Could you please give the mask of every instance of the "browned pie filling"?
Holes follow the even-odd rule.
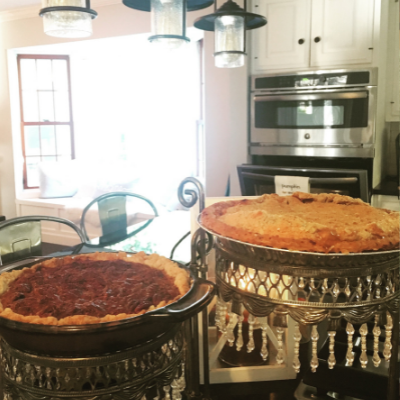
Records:
[[[226,237],[253,244],[297,251],[332,253],[356,253],[366,251],[389,250],[399,250],[399,236],[400,216],[399,212],[375,208],[359,199],[328,193],[314,194],[297,192],[290,196],[279,196],[275,194],[265,195],[254,199],[230,200],[216,203],[203,210],[201,217],[202,224],[211,231]]]
[[[159,304],[162,301],[168,302],[176,298],[180,293],[174,282],[173,278],[167,275],[164,271],[155,269],[140,263],[134,263],[121,260],[111,260],[97,261],[80,259],[78,262],[73,260],[68,264],[51,268],[39,266],[35,269],[26,269],[15,281],[11,282],[8,289],[0,298],[3,308],[9,308],[16,313],[25,316],[54,317],[58,319],[76,315],[84,315],[103,318],[107,315],[130,314],[137,314]]]

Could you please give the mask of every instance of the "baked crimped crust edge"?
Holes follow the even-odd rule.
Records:
[[[347,205],[355,205],[368,207],[372,207],[360,199],[356,199],[351,197],[330,193],[315,194],[296,192],[290,196],[280,196],[276,194],[267,194],[253,199],[233,200],[222,201],[214,204],[203,210],[200,220],[203,226],[216,234],[243,242],[251,244],[293,251],[299,251],[321,253],[360,253],[364,251],[376,251],[399,250],[399,232],[393,237],[386,237],[380,240],[362,240],[351,242],[340,241],[328,247],[307,239],[292,239],[282,238],[276,235],[271,234],[260,234],[226,224],[218,219],[220,216],[224,215],[227,209],[240,205],[250,205],[256,203],[262,203],[267,199],[271,197],[281,198],[288,197],[295,197],[303,202],[310,202],[331,203]],[[384,209],[378,209],[388,214],[399,214],[398,212]]]
[[[167,275],[174,279],[174,283],[181,294],[169,301],[162,301],[156,306],[152,306],[135,314],[122,313],[115,315],[108,314],[104,317],[96,317],[84,315],[76,315],[59,319],[54,317],[24,316],[15,312],[9,308],[4,309],[0,300],[0,316],[11,320],[33,324],[65,326],[66,325],[81,325],[102,323],[120,320],[141,315],[145,313],[165,306],[178,300],[188,292],[190,288],[189,281],[190,277],[188,272],[178,266],[176,263],[165,257],[155,254],[148,255],[143,252],[132,254],[128,254],[124,252],[115,253],[99,252],[50,259],[33,265],[33,266],[0,274],[0,296],[8,290],[10,284],[14,281],[26,270],[38,268],[40,266],[51,268],[64,265],[77,260],[103,261],[114,260],[121,260],[134,263],[140,263],[156,269],[164,271]]]

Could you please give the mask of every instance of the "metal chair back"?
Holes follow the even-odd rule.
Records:
[[[82,213],[80,225],[81,229],[86,241],[90,241],[85,225],[85,217],[90,208],[97,202],[99,215],[103,236],[109,235],[116,232],[126,232],[128,227],[126,205],[128,197],[136,198],[142,200],[148,204],[154,213],[154,217],[158,216],[158,212],[155,206],[150,200],[143,196],[128,192],[111,192],[100,196],[90,202],[84,209]],[[153,221],[151,219],[128,235],[132,236],[142,230],[150,224]]]
[[[42,254],[41,221],[48,221],[65,224],[72,228],[77,234],[82,242],[84,242],[84,236],[78,227],[70,221],[62,218],[45,216],[24,216],[10,219],[0,223],[0,265],[15,261],[32,256],[41,256]]]

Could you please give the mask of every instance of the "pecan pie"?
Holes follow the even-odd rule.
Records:
[[[219,202],[203,210],[201,217],[203,226],[218,234],[245,242],[253,244],[297,251],[332,253],[357,253],[365,251],[399,249],[399,212],[374,208],[361,200],[335,194],[312,194],[297,192],[290,196],[280,196],[275,194],[265,195],[255,199]]]
[[[0,316],[10,319],[30,323],[50,325],[74,325],[89,324],[113,321],[143,314],[148,311],[162,307],[179,299],[189,290],[189,275],[174,262],[157,254],[147,255],[142,252],[131,255],[124,253],[98,253],[50,259],[21,270],[6,271],[0,275]]]

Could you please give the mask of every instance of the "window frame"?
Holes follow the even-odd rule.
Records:
[[[17,57],[18,75],[20,110],[20,120],[21,140],[22,154],[24,162],[23,167],[23,189],[34,189],[39,187],[37,186],[28,186],[27,167],[27,160],[25,144],[25,137],[24,132],[26,126],[70,126],[71,154],[71,159],[75,159],[75,149],[74,126],[72,104],[71,77],[70,68],[70,59],[69,55],[48,55],[26,54],[18,54]],[[40,59],[59,60],[66,60],[67,68],[68,91],[69,111],[69,122],[46,121],[46,122],[39,121],[27,122],[24,121],[24,112],[22,92],[21,61],[23,59],[32,59],[36,60]],[[40,149],[42,153],[42,144],[40,139]],[[57,147],[57,137],[55,134],[55,141]],[[52,156],[59,157],[55,154],[53,155],[45,155],[48,156]],[[54,85],[53,83],[52,93],[54,93]],[[36,93],[40,92],[37,88]],[[39,156],[42,160],[42,154]],[[53,108],[54,106],[54,100],[53,102]],[[40,113],[40,108],[38,108],[38,109]]]

